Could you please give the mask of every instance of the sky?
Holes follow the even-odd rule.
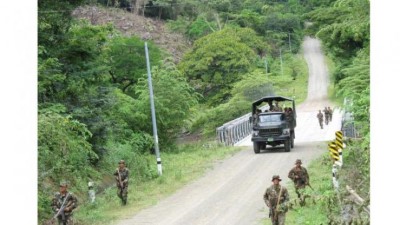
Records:
[[[37,1],[22,0],[17,3],[13,1],[3,1],[0,10],[0,58],[1,71],[0,78],[0,163],[1,179],[0,192],[2,196],[3,206],[7,208],[2,210],[2,221],[16,221],[20,224],[37,224],[37,218],[37,13]],[[399,89],[400,59],[398,52],[400,48],[400,30],[397,21],[399,21],[399,2],[394,0],[371,0],[371,137],[371,200],[372,224],[391,224],[397,214],[396,208],[387,206],[388,200],[396,203],[393,185],[397,178],[396,174],[399,160],[398,140],[399,136],[396,127],[398,127],[396,97],[400,96],[395,91]]]

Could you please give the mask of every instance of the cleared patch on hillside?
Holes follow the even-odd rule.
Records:
[[[190,42],[181,34],[177,33],[173,33],[167,29],[164,21],[145,17],[138,15],[136,15],[130,12],[115,8],[108,8],[93,6],[86,6],[82,7],[79,7],[73,11],[72,15],[76,18],[87,19],[94,25],[101,25],[111,23],[126,36],[137,36],[144,40],[150,40],[166,51],[170,53],[176,63],[180,61],[185,51],[190,48]]]

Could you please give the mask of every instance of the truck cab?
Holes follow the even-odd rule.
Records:
[[[267,150],[267,146],[271,146],[274,147],[283,144],[286,152],[289,152],[294,146],[296,119],[295,101],[292,99],[280,96],[266,96],[252,103],[252,115],[249,119],[252,126],[252,141],[255,154],[260,153],[260,150]],[[282,109],[279,105],[283,105],[286,110]]]

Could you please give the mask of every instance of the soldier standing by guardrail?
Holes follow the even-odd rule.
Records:
[[[333,113],[333,109],[332,109],[329,107],[328,106],[329,118],[330,123],[332,121]]]

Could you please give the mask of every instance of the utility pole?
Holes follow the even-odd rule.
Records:
[[[265,62],[266,75],[268,76],[268,68],[267,57],[266,55],[264,60]]]
[[[152,118],[153,132],[155,147],[156,157],[157,163],[158,175],[162,176],[162,167],[160,155],[159,151],[159,147],[157,131],[156,118],[155,113],[155,109],[153,95],[152,81],[150,67],[149,57],[148,53],[147,42],[145,42],[146,63],[147,64],[148,80],[149,92],[150,96],[151,112]]]
[[[281,69],[281,74],[283,77],[283,63],[281,49],[280,47],[280,55]]]

